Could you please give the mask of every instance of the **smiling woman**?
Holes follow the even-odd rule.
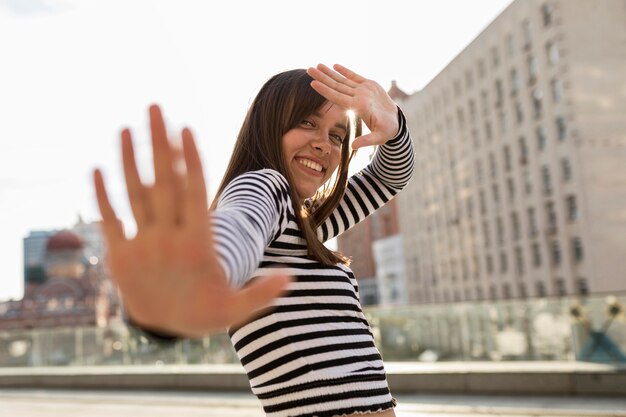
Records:
[[[246,371],[254,394],[259,398],[268,416],[344,416],[367,413],[393,417],[395,402],[388,388],[382,359],[359,302],[358,284],[344,256],[325,247],[323,243],[357,224],[396,195],[408,183],[413,171],[413,148],[403,115],[380,85],[336,64],[333,70],[321,64],[316,68],[278,73],[263,86],[248,111],[225,176],[208,215],[206,190],[200,160],[190,130],[182,130],[185,170],[184,174],[175,169],[179,157],[168,141],[160,110],[155,105],[150,110],[156,184],[146,187],[139,178],[129,130],[122,133],[122,148],[128,194],[138,229],[134,239],[127,239],[109,202],[101,174],[96,171],[95,184],[109,247],[110,266],[132,321],[154,335],[197,337],[227,326],[234,347]],[[380,144],[369,166],[348,179],[348,166],[353,149]],[[356,124],[349,121],[347,108],[356,112]],[[371,131],[361,136],[361,119]],[[336,170],[335,181],[327,182]],[[356,136],[350,147],[350,136]]]

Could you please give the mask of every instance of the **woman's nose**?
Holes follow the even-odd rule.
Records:
[[[328,135],[321,132],[316,135],[314,140],[313,143],[313,147],[324,153],[330,153],[331,140]]]

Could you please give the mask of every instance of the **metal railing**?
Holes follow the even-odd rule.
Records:
[[[377,344],[386,361],[442,361],[446,360],[491,361],[547,360],[562,361],[580,360],[613,363],[626,362],[626,321],[623,307],[626,303],[626,293],[607,296],[592,296],[579,299],[568,297],[423,305],[414,305],[367,308],[365,312],[372,327]],[[152,342],[136,330],[121,325],[112,327],[87,327],[0,331],[0,367],[174,364],[206,364],[237,363],[238,361],[227,335],[220,334],[196,340],[183,340],[167,345]]]

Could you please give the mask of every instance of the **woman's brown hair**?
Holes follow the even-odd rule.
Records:
[[[333,265],[340,262],[346,264],[350,261],[340,253],[327,249],[317,237],[316,230],[339,204],[347,186],[348,176],[348,165],[354,153],[350,149],[349,141],[351,134],[350,124],[341,148],[340,162],[332,185],[327,184],[313,196],[305,207],[300,206],[300,199],[296,193],[291,176],[283,158],[282,149],[282,138],[285,133],[299,125],[303,120],[319,109],[326,103],[326,99],[316,92],[310,85],[312,79],[302,68],[277,74],[267,81],[258,93],[247,114],[240,131],[228,167],[211,206],[214,210],[222,192],[231,181],[243,173],[268,168],[280,173],[288,180],[292,204],[303,236],[306,241],[310,257],[326,265]],[[358,119],[355,124],[355,136],[361,135],[361,123]]]

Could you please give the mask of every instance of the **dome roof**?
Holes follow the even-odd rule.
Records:
[[[68,230],[64,230],[57,233],[49,238],[46,244],[46,251],[73,250],[79,250],[84,248],[84,244],[82,239],[75,233]]]

